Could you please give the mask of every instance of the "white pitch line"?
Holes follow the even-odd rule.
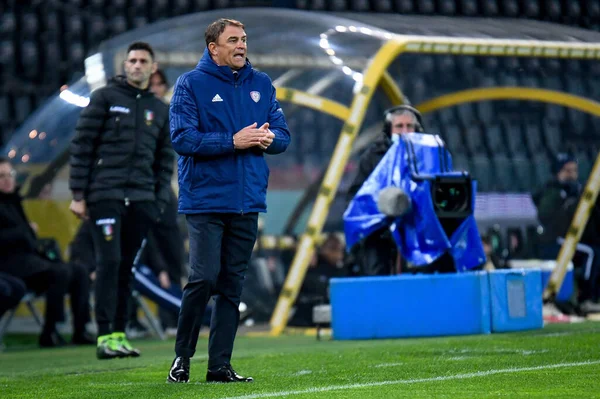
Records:
[[[466,379],[489,376],[491,375],[551,369],[592,365],[600,364],[600,360],[589,360],[591,361],[568,363],[562,363],[538,366],[529,367],[500,369],[477,372],[427,378],[398,380],[342,385],[309,388],[304,390],[286,391],[268,393],[264,393],[222,398],[225,399],[258,399],[276,397],[281,397],[304,394],[353,389],[383,386],[389,385],[410,384],[429,382]]]

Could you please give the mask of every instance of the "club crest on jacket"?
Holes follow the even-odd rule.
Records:
[[[250,94],[250,96],[255,103],[256,103],[260,100],[261,96],[261,94],[257,91],[251,91]]]

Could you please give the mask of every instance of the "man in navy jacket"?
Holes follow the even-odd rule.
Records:
[[[285,151],[290,141],[289,131],[270,79],[266,74],[254,70],[247,58],[246,34],[242,23],[228,19],[219,19],[208,26],[205,33],[206,51],[195,69],[180,76],[175,86],[170,108],[170,125],[173,148],[178,153],[179,185],[179,212],[186,214],[190,241],[190,276],[184,290],[175,347],[176,356],[171,367],[167,382],[189,382],[189,359],[194,355],[205,308],[210,296],[216,295],[210,329],[208,370],[206,378],[208,382],[250,382],[253,378],[240,376],[232,369],[230,361],[239,320],[239,305],[243,282],[256,239],[258,212],[266,212],[266,195],[269,173],[264,154],[277,154]]]

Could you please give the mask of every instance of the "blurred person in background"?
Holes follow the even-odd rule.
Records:
[[[21,196],[15,180],[16,173],[8,159],[0,158],[0,260],[0,271],[9,275],[23,280],[28,289],[38,294],[45,293],[46,301],[44,324],[39,340],[40,347],[63,346],[65,342],[56,329],[56,324],[63,318],[65,293],[70,295],[73,318],[72,344],[89,344],[94,342],[86,334],[85,325],[89,318],[89,278],[87,269],[76,264],[65,264],[58,259],[48,257],[46,253],[40,251],[36,234],[37,225],[28,220],[23,208]]]
[[[553,178],[547,182],[543,189],[533,195],[533,199],[538,211],[538,218],[543,229],[540,239],[540,252],[543,259],[556,259],[568,230],[570,226],[581,196],[583,188],[578,179],[578,165],[576,160],[570,153],[559,153],[553,163],[552,168]],[[600,305],[598,301],[600,297],[600,286],[598,281],[600,274],[600,213],[597,202],[592,209],[588,222],[577,247],[573,262],[576,268],[576,274],[579,285],[578,301],[580,310],[583,314],[600,312]]]
[[[157,70],[153,49],[147,43],[135,42],[128,47],[124,64],[125,76],[118,76],[110,80],[108,85],[93,92],[89,104],[81,113],[71,145],[70,174],[69,186],[74,196],[70,208],[78,217],[91,220],[93,239],[97,262],[95,289],[95,311],[98,333],[96,356],[99,360],[119,357],[137,357],[141,353],[130,344],[125,333],[130,295],[131,270],[135,256],[152,225],[157,221],[170,200],[169,193],[174,160],[169,133],[168,108],[165,103],[156,98],[148,88],[151,74]]]
[[[329,282],[331,278],[340,277],[344,277],[348,275],[348,271],[344,266],[344,243],[340,237],[333,233],[329,233],[318,249],[310,264],[297,299],[294,305],[295,309],[293,316],[288,324],[291,326],[311,326],[314,324],[312,319],[313,307],[322,304],[328,304],[330,301],[329,288]]]
[[[166,96],[169,89],[169,84],[165,74],[161,69],[157,69],[151,76],[150,79],[149,90],[153,93],[160,99],[168,103]]]
[[[363,184],[379,163],[394,142],[398,140],[401,134],[423,131],[422,120],[420,112],[411,106],[403,105],[384,111],[384,127],[381,136],[369,146],[359,159],[358,171],[348,190],[346,199],[348,203],[352,200]],[[356,266],[361,270],[354,270],[353,274],[369,276],[394,274],[398,255],[397,246],[388,227],[373,233],[353,248],[346,261]]]

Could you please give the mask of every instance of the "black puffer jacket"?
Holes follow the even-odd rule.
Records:
[[[357,173],[352,183],[347,192],[346,201],[348,203],[352,200],[365,181],[379,163],[388,150],[392,146],[392,141],[389,136],[382,132],[382,135],[370,145],[367,149],[361,156],[359,160],[359,165]]]
[[[89,104],[82,112],[76,128],[76,134],[71,144],[70,173],[70,186],[75,198],[81,196],[89,202],[112,199],[136,201],[156,200],[165,205],[169,199],[169,187],[173,169],[174,152],[171,145],[169,129],[168,107],[147,90],[140,90],[129,85],[123,76],[111,80],[107,86],[93,92]]]
[[[18,192],[8,194],[0,192],[0,259],[6,259],[12,255],[27,253],[36,253],[36,236],[29,223],[22,206],[22,199]],[[3,267],[3,262],[0,260],[0,270],[7,272]],[[28,265],[22,265],[23,268]]]

